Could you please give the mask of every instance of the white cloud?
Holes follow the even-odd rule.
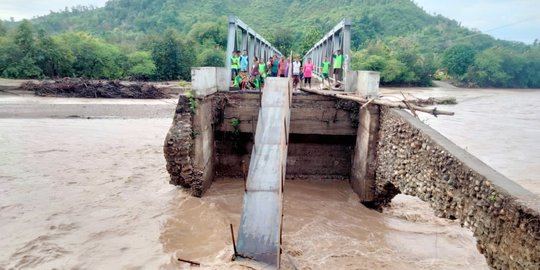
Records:
[[[463,26],[480,30],[497,38],[532,43],[536,38],[540,39],[540,3],[536,0],[415,0],[418,5],[422,7],[429,13],[436,13],[455,20],[461,22]]]
[[[84,6],[92,5],[98,7],[103,7],[108,0],[49,0],[45,1],[39,0],[1,0],[0,5],[0,19],[9,20],[12,16],[15,20],[28,19],[37,16],[47,15],[51,11],[57,11],[62,10],[66,7],[71,7],[81,5],[86,5]]]

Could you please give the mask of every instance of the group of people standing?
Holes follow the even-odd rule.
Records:
[[[256,89],[262,89],[264,86],[265,77],[288,77],[290,65],[292,69],[293,86],[296,90],[303,79],[304,86],[312,87],[311,81],[315,68],[311,58],[307,59],[306,63],[302,63],[298,55],[291,64],[284,56],[279,57],[275,55],[267,61],[254,57],[252,66],[249,69],[249,60],[246,49],[240,53],[240,51],[234,51],[230,60],[233,86],[243,90]],[[337,50],[333,56],[333,70],[335,82],[337,84],[340,72],[342,68],[343,60],[343,56],[341,50]],[[320,68],[323,84],[326,79],[330,85],[329,77],[330,63],[327,56],[325,56]]]

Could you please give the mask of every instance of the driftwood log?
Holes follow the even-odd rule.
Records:
[[[331,96],[347,100],[355,101],[363,105],[370,103],[389,107],[393,108],[406,109],[410,110],[414,115],[416,111],[418,111],[431,114],[437,117],[439,115],[454,115],[454,112],[439,110],[435,107],[431,108],[422,107],[414,104],[411,100],[401,101],[394,101],[379,99],[366,99],[361,97],[348,95],[329,91],[316,90],[312,89],[300,88],[300,90],[311,93],[328,96]]]

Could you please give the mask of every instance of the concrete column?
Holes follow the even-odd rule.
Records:
[[[351,53],[351,45],[350,47],[351,39],[351,20],[349,19],[345,19],[342,31],[343,36],[342,45],[342,52],[344,57],[343,66],[342,73],[343,71],[343,80],[345,87],[345,89],[350,88],[350,84],[347,79],[347,73],[349,70],[350,61]]]
[[[370,202],[375,200],[376,162],[376,157],[378,140],[379,122],[379,117],[380,113],[378,105],[371,104],[360,110],[359,121],[356,144],[354,151],[354,156],[351,171],[351,176],[350,183],[353,190],[358,195],[361,202]]]
[[[226,55],[226,64],[225,66],[227,70],[229,80],[231,77],[231,64],[230,60],[232,56],[232,52],[235,48],[236,32],[236,17],[231,16],[230,18],[229,16],[228,33],[228,37]]]

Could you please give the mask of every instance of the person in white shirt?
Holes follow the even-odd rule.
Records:
[[[293,85],[293,88],[296,90],[300,79],[300,75],[301,67],[300,58],[298,55],[295,60],[292,64]]]

